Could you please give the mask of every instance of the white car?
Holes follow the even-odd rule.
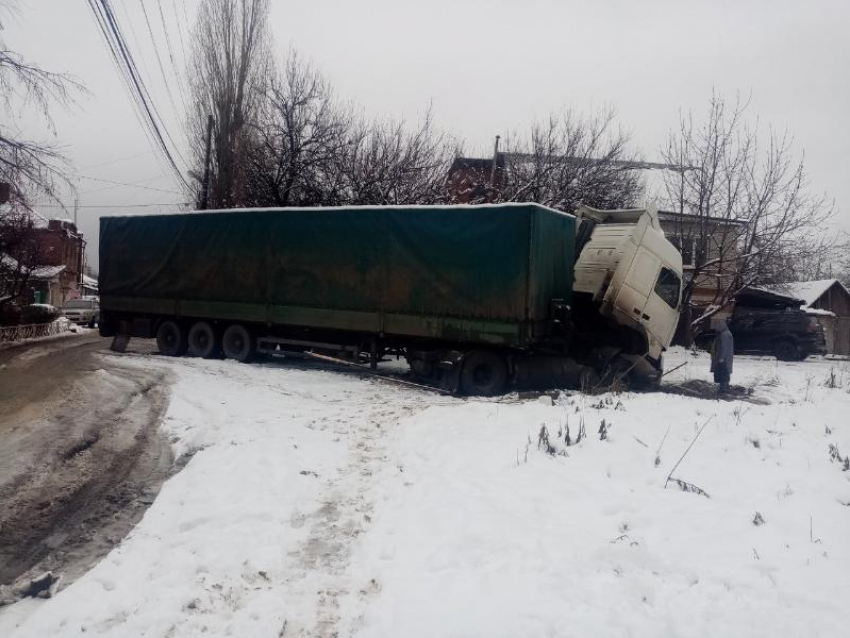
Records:
[[[74,323],[94,328],[95,324],[99,322],[100,315],[99,302],[99,298],[82,298],[68,301],[62,309],[62,315]]]

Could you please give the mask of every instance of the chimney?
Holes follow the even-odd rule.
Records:
[[[496,177],[496,173],[498,160],[500,136],[498,134],[495,138],[494,150],[490,180],[491,186],[495,187],[496,183],[495,181]]]

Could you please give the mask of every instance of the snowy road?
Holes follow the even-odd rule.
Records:
[[[566,395],[557,406],[546,400],[463,400],[417,391],[305,364],[242,365],[230,362],[126,355],[120,363],[174,378],[171,400],[161,428],[178,456],[192,455],[186,467],[168,481],[135,530],[89,573],[49,601],[27,600],[0,611],[0,636],[351,636],[799,636],[836,635],[847,625],[846,595],[850,587],[850,474],[842,468],[850,447],[850,367],[846,362],[810,361],[794,365],[752,358],[737,359],[734,382],[749,386],[770,405],[705,400],[664,394]],[[678,351],[666,362],[669,369],[688,361],[671,379],[707,378],[707,360]],[[673,476],[704,491],[708,497],[664,481],[701,426],[706,428]],[[545,424],[552,453],[538,439]],[[587,436],[575,443],[583,424]]]
[[[169,447],[156,432],[167,403],[168,391],[165,370],[123,367],[120,360],[105,353],[109,340],[88,329],[81,334],[24,343],[0,350],[0,600],[8,598],[5,586],[51,569],[62,572],[66,584],[96,564],[135,524],[171,469],[172,459]]]

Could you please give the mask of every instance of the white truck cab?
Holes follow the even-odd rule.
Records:
[[[599,306],[599,312],[615,323],[635,330],[646,337],[646,357],[659,362],[663,352],[669,347],[678,323],[683,271],[681,255],[665,237],[655,208],[600,211],[584,206],[576,214],[579,225],[579,255],[575,265],[575,291],[590,294]]]

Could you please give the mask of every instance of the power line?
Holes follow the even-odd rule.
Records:
[[[184,113],[188,111],[186,101],[183,92],[182,84],[178,71],[178,67],[174,57],[167,24],[162,7],[161,0],[157,0],[157,4],[159,11],[166,43],[167,49],[176,80],[177,89],[183,106]],[[177,25],[178,34],[180,30],[179,25]]]
[[[160,71],[169,101],[175,113],[179,111],[178,110],[171,91],[170,84],[166,75],[159,51],[159,48],[154,35],[144,2],[144,0],[140,0],[142,10],[145,21],[153,47],[155,55]],[[184,104],[184,111],[185,109],[185,102]]]
[[[172,0],[172,7],[175,18],[180,45],[181,50],[183,58],[184,65],[188,63],[188,58],[186,54],[186,50],[184,45],[183,34],[183,29],[177,9],[176,4],[176,0]],[[184,7],[184,17],[185,15],[185,5]],[[188,22],[187,24],[187,30],[188,28]]]
[[[169,206],[173,207],[184,206],[191,206],[192,202],[171,202],[167,203],[135,204],[126,204],[122,205],[118,204],[98,205],[78,205],[78,208],[109,208],[113,209],[120,208],[137,208],[163,206]],[[68,207],[61,204],[34,204],[35,207],[40,208],[61,208],[68,211]]]
[[[83,179],[111,184],[114,186],[125,186],[160,192],[176,194],[182,194],[177,191],[147,186],[143,186],[140,182],[134,183],[129,183],[82,175],[77,174],[77,178]],[[99,192],[106,189],[97,189],[92,191],[86,191],[80,194]],[[159,175],[145,180],[141,180],[141,182],[154,180],[163,176]]]
[[[162,122],[161,118],[134,61],[132,54],[126,44],[111,6],[109,0],[88,0],[97,23],[106,38],[110,51],[121,74],[128,86],[136,105],[153,134],[154,139],[175,175],[189,191],[190,188],[169,149],[165,140],[166,136],[180,155],[166,127],[160,127],[157,118]]]
[[[144,152],[118,158],[112,160],[108,160],[97,164],[87,166],[80,169],[81,170],[87,170],[113,164],[147,155],[152,153],[155,151],[149,150]]]

